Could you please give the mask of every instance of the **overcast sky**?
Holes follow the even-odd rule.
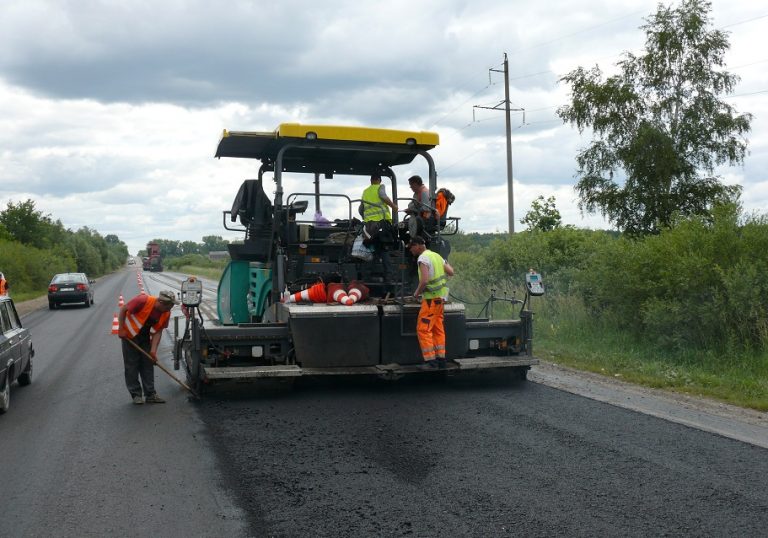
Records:
[[[226,1],[188,0],[1,0],[0,15],[0,206],[32,198],[40,209],[73,230],[84,226],[120,237],[134,254],[153,238],[200,241],[205,234],[237,239],[238,235],[222,228],[222,210],[229,209],[242,179],[256,176],[258,161],[212,158],[222,130],[270,131],[285,121],[438,131],[442,144],[433,151],[441,185],[450,188],[457,199],[451,211],[466,232],[491,232],[508,230],[504,113],[472,107],[498,105],[504,99],[503,76],[488,69],[502,69],[503,53],[508,53],[512,107],[526,110],[512,115],[514,187],[516,228],[537,195],[554,196],[565,223],[581,227],[608,228],[600,217],[580,214],[573,189],[576,152],[589,141],[556,118],[555,109],[567,102],[568,90],[557,79],[578,66],[611,69],[623,51],[641,52],[645,35],[638,28],[658,4],[648,0],[429,0]],[[713,0],[713,25],[731,33],[728,69],[742,79],[727,102],[754,116],[745,166],[720,170],[726,182],[742,184],[745,209],[768,213],[768,5],[752,0]],[[341,191],[358,198],[367,181],[335,185]],[[311,190],[311,183],[288,182],[286,192]]]

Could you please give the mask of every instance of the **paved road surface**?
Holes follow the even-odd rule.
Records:
[[[168,399],[168,404],[133,406],[124,384],[118,339],[110,334],[119,293],[129,299],[138,293],[136,271],[123,271],[100,280],[96,288],[94,307],[69,306],[54,311],[38,310],[24,317],[24,325],[30,328],[36,352],[32,384],[27,387],[12,386],[10,410],[0,420],[0,536],[102,537],[109,536],[245,536],[243,515],[226,492],[217,469],[214,455],[196,410],[174,383],[156,371],[157,390]]]
[[[419,381],[395,385],[326,381],[297,387],[293,392],[260,397],[209,399],[200,411],[214,438],[230,484],[248,513],[251,527],[272,536],[740,536],[765,536],[768,525],[768,450],[533,383],[507,386],[475,380],[451,380],[444,383]]]
[[[0,418],[1,483],[0,536],[658,536],[764,536],[768,523],[768,453],[766,449],[534,383],[506,385],[479,378],[436,380],[416,379],[390,384],[359,380],[303,381],[291,391],[211,394],[201,405],[190,404],[180,388],[157,372],[158,385],[168,404],[132,406],[124,387],[118,343],[109,333],[118,293],[128,298],[137,292],[134,269],[100,280],[94,307],[36,311],[23,319],[32,330],[37,353],[33,385],[12,388],[12,410]],[[166,287],[173,274],[145,276],[150,293]]]

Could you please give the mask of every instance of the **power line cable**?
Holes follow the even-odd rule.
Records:
[[[764,14],[734,23],[728,25],[722,26],[719,28],[722,29],[727,28],[743,24],[764,18],[768,17],[768,14]]]
[[[593,29],[608,25],[621,20],[635,16],[640,13],[644,13],[646,10],[639,10],[614,19],[609,20],[571,33],[563,35],[548,41],[543,42],[519,49],[510,51],[510,55],[516,53],[540,47],[546,45],[593,30]]]
[[[726,98],[732,98],[748,96],[755,95],[763,93],[768,93],[768,89],[764,89],[766,90],[760,90],[753,92],[747,93],[737,94],[726,96]]]
[[[768,59],[761,59],[763,60],[759,60],[749,63],[731,67],[730,66],[729,70],[741,69],[742,68],[748,67],[762,63],[768,62]]]
[[[468,102],[491,86],[497,83],[491,82],[481,89],[476,92],[464,101],[458,105],[453,109],[447,112],[436,121],[427,128],[430,129],[434,127],[443,121],[447,117],[463,106]]]

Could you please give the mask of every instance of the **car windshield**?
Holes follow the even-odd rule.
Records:
[[[81,273],[68,273],[64,274],[59,274],[54,276],[52,283],[71,282],[87,282],[85,275]]]

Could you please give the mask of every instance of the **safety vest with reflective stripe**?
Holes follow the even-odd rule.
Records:
[[[134,314],[130,311],[126,311],[125,322],[126,327],[132,338],[135,338],[139,333],[153,310],[157,298],[153,296],[148,296],[147,300],[144,306],[138,313]],[[154,325],[150,327],[150,334],[153,334],[164,327],[170,317],[170,311],[161,313],[160,319]]]
[[[365,189],[362,196],[363,204],[363,213],[365,222],[386,220],[391,221],[391,215],[387,206],[379,195],[379,190],[382,184],[372,184]]]
[[[446,297],[448,293],[447,278],[444,267],[444,259],[439,254],[426,249],[422,255],[427,256],[431,261],[434,272],[434,274],[425,287],[423,294],[423,299],[432,299],[440,297]]]

